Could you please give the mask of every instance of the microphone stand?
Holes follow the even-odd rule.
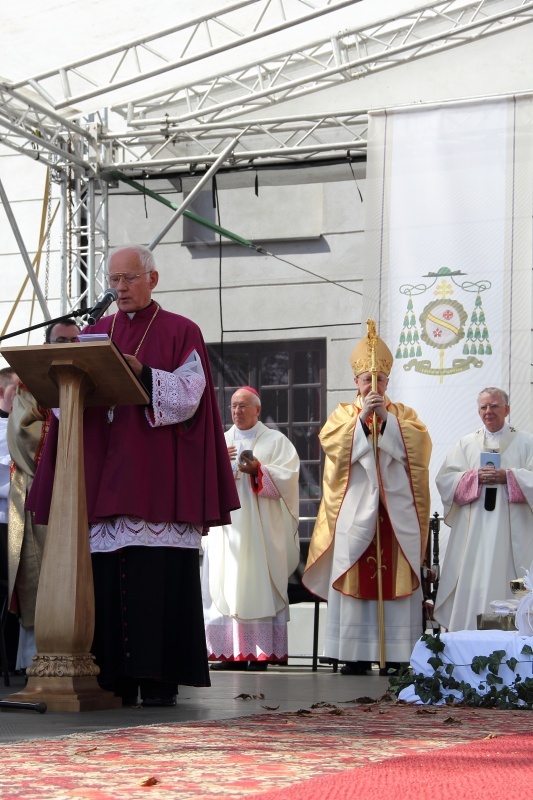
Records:
[[[11,333],[0,336],[0,341],[20,335],[44,327],[63,322],[69,319],[84,317],[89,315],[93,312],[94,308],[74,309],[69,313],[53,319],[47,320]]]

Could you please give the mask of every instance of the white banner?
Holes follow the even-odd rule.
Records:
[[[367,174],[366,223],[368,277],[364,285],[363,320],[370,316],[377,321],[378,331],[395,357],[389,388],[390,397],[413,407],[429,428],[433,443],[431,474],[433,511],[443,509],[433,481],[447,451],[460,437],[480,427],[476,396],[486,386],[498,386],[510,393],[511,411],[509,421],[519,428],[532,430],[531,348],[533,133],[533,99],[528,95],[481,102],[466,102],[435,108],[399,110],[370,115]]]

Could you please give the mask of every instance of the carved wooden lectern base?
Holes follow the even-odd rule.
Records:
[[[28,682],[25,688],[19,692],[9,696],[9,701],[26,702],[45,702],[49,711],[84,711],[101,710],[121,707],[122,699],[100,688],[96,678],[99,670],[91,653],[81,655],[46,655],[40,654],[34,657],[34,664],[26,670]]]

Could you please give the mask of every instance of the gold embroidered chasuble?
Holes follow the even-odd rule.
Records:
[[[7,431],[8,446],[13,462],[10,491],[8,546],[9,569],[9,608],[20,617],[21,624],[25,627],[33,627],[38,584],[46,534],[46,526],[34,524],[32,512],[25,510],[25,505],[42,451],[49,425],[51,410],[42,408],[26,388],[22,384],[18,390],[9,419]]]
[[[326,455],[324,469],[323,494],[311,542],[306,570],[308,581],[304,575],[304,582],[313,592],[313,568],[333,545],[339,513],[346,493],[350,474],[354,432],[361,408],[361,400],[358,395],[355,403],[341,403],[331,415],[320,433],[320,440]],[[426,549],[430,510],[430,501],[428,479],[428,468],[431,451],[431,442],[425,426],[419,419],[414,410],[399,403],[392,403],[386,398],[386,410],[397,418],[407,458],[409,482],[417,517],[414,522],[420,530],[420,562]],[[420,583],[419,575],[408,561],[396,536],[389,518],[387,501],[378,467],[379,495],[379,516],[382,529],[382,550],[385,558],[386,592],[384,600],[411,595]],[[370,562],[375,560],[375,540],[343,574],[336,577],[332,574],[333,587],[343,594],[359,599],[371,599],[368,594]]]

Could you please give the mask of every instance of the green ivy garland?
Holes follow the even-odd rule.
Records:
[[[422,635],[422,640],[433,654],[427,661],[434,668],[434,674],[430,676],[420,673],[415,673],[407,666],[402,667],[397,675],[389,675],[389,692],[397,697],[404,688],[413,685],[415,692],[423,703],[437,703],[444,699],[445,704],[504,709],[533,709],[533,678],[529,677],[522,679],[518,673],[511,684],[505,685],[503,680],[498,674],[502,661],[514,674],[519,663],[531,663],[532,658],[519,661],[515,658],[505,659],[506,654],[505,650],[496,650],[487,656],[475,656],[470,665],[457,665],[444,660],[445,645],[438,633]],[[456,679],[453,675],[456,666],[469,666],[476,675],[486,672],[483,682],[477,687]],[[533,648],[526,644],[521,651],[522,656],[533,656]],[[461,701],[448,693],[451,689],[461,693],[463,697]]]

